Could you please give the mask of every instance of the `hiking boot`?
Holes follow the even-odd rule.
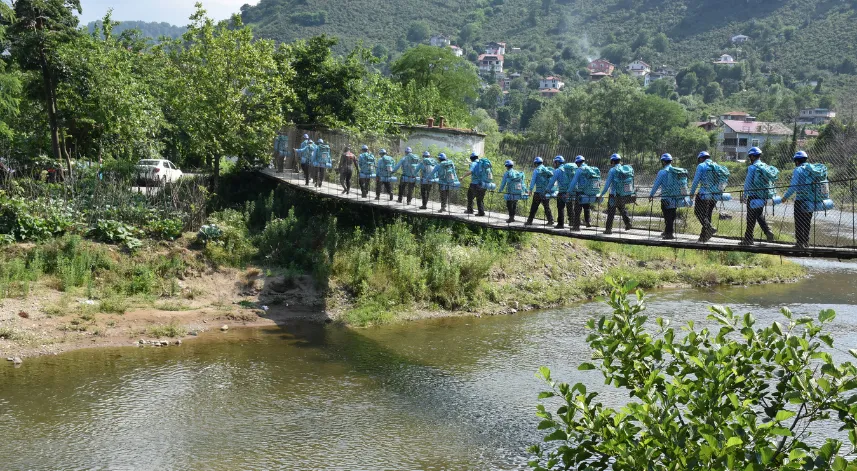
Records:
[[[403,202],[402,198],[398,198],[397,202],[401,204],[402,202],[403,204]]]
[[[766,234],[766,239],[768,243],[772,243],[775,242],[775,237],[774,233],[770,232],[771,233]]]
[[[510,223],[516,222],[514,218],[510,218],[505,222]]]
[[[377,201],[380,200],[380,196],[376,196],[375,200]]]
[[[447,211],[446,208],[443,207],[437,212],[442,213]]]
[[[580,226],[574,226],[570,228],[571,233],[572,232],[580,232],[581,229]]]
[[[608,229],[603,232],[603,235],[609,235],[613,234],[612,230],[610,229]]]
[[[554,225],[554,221],[553,220],[549,220],[545,223],[549,226],[550,226]]]
[[[526,221],[524,224],[524,226],[532,226],[532,221]]]
[[[427,206],[420,206],[419,209],[423,210],[427,209]]]
[[[474,214],[474,211],[472,209],[468,209],[464,211],[464,214]]]
[[[626,224],[625,227],[625,231],[629,231],[633,229],[632,225],[628,224]]]
[[[562,224],[558,224],[553,227],[556,229],[563,229],[566,227]]]
[[[482,217],[486,216],[486,213],[484,212],[478,212],[476,215],[480,217]]]
[[[807,249],[809,248],[808,244],[800,243],[799,243],[794,246],[797,249]]]
[[[738,243],[738,246],[743,247],[747,247],[752,246],[754,245],[753,241],[752,241],[743,240]]]
[[[662,238],[662,240],[675,240],[675,236],[671,234],[667,235],[664,235]]]

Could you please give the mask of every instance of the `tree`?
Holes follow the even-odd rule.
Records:
[[[678,99],[678,95],[675,90],[674,84],[670,80],[664,79],[656,80],[651,83],[646,90],[646,93],[654,95],[674,101]]]
[[[12,118],[18,115],[22,89],[22,84],[19,75],[13,71],[9,71],[5,61],[0,61],[0,136],[9,139],[13,136],[13,132],[8,122],[8,118]],[[4,2],[0,1],[0,44],[5,43],[5,24],[14,21],[14,11]]]
[[[463,106],[468,102],[477,98],[480,81],[475,66],[464,59],[456,56],[450,48],[439,48],[426,45],[420,45],[406,51],[401,57],[392,64],[391,69],[394,80],[405,86],[413,82],[418,88],[424,88],[432,86],[437,87],[444,97]]]
[[[481,29],[478,24],[472,23],[468,23],[461,29],[459,35],[459,39],[462,43],[469,42],[475,39],[479,34]]]
[[[703,96],[705,103],[712,103],[723,98],[723,92],[721,87],[719,83],[715,82],[710,82],[705,88]]]
[[[685,74],[682,78],[677,78],[678,82],[678,90],[681,95],[691,95],[695,93],[699,83],[696,75],[693,71]]]
[[[79,0],[17,0],[14,4],[15,20],[8,29],[13,57],[22,70],[38,72],[41,83],[31,91],[31,98],[44,103],[48,118],[53,156],[58,162],[65,157],[68,173],[72,173],[71,159],[67,152],[63,154],[61,147],[60,125],[57,112],[57,86],[63,66],[59,61],[56,52],[60,45],[78,35],[78,20],[74,12],[82,13]]]
[[[480,100],[480,106],[490,112],[496,113],[496,108],[502,104],[503,91],[498,84],[492,84],[491,86],[484,90]]]
[[[601,49],[602,57],[606,59],[614,64],[619,65],[626,63],[630,60],[631,50],[626,44],[611,44]]]
[[[294,74],[286,61],[285,51],[269,40],[254,40],[251,28],[243,26],[240,17],[236,15],[229,21],[216,22],[207,16],[201,4],[197,4],[188,29],[181,39],[167,43],[164,49],[168,59],[163,78],[169,89],[168,105],[176,110],[178,123],[189,136],[190,150],[205,157],[208,164],[214,171],[213,186],[217,188],[221,158],[235,155],[243,162],[269,159],[271,137],[284,124],[287,105],[294,97],[288,85]]]
[[[833,337],[825,331],[836,315],[832,310],[821,311],[815,319],[807,317],[796,318],[788,309],[782,309],[783,322],[774,322],[770,327],[758,328],[753,314],[736,315],[730,308],[714,306],[708,318],[714,327],[699,329],[692,320],[679,332],[670,326],[668,319],[658,318],[652,327],[644,314],[646,299],[641,291],[631,296],[635,283],[615,283],[607,303],[614,313],[586,322],[591,333],[587,338],[596,363],[580,363],[578,371],[599,371],[606,383],[629,393],[628,403],[619,410],[604,406],[583,383],[571,385],[553,380],[549,369],[541,366],[539,374],[549,387],[538,399],[555,399],[560,405],[555,414],[539,403],[537,411],[546,444],[530,447],[534,457],[529,466],[537,470],[635,470],[668,471],[690,469],[721,470],[851,470],[857,468],[857,461],[843,456],[842,442],[829,436],[807,441],[807,428],[813,423],[824,423],[828,430],[845,430],[852,447],[857,446],[857,412],[852,404],[857,383],[857,368],[849,362],[837,364],[828,351],[834,344]]]
[[[426,22],[422,21],[415,21],[410,24],[408,28],[407,35],[408,40],[415,42],[421,42],[427,39],[431,33],[430,27]]]
[[[668,37],[664,33],[660,32],[654,37],[652,41],[652,46],[657,52],[664,53],[668,50],[670,42]]]

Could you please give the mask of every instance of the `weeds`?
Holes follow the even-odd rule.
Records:
[[[182,326],[173,321],[169,324],[152,326],[147,329],[148,335],[157,338],[165,338],[163,337],[171,338],[182,337],[187,334],[187,330]]]
[[[8,340],[12,341],[16,340],[20,340],[23,338],[23,334],[12,328],[8,327],[0,327],[0,339]]]
[[[172,312],[183,311],[191,310],[193,308],[189,305],[178,301],[171,301],[166,301],[156,304],[155,308],[162,311],[168,311]]]

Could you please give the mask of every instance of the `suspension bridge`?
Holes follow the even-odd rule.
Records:
[[[657,199],[638,198],[638,202],[628,207],[632,220],[632,228],[624,231],[621,219],[617,216],[612,234],[604,234],[606,203],[592,206],[592,225],[574,232],[567,229],[557,229],[547,223],[541,209],[531,225],[523,225],[531,206],[529,201],[519,201],[517,222],[508,223],[502,193],[488,192],[485,198],[486,215],[465,214],[466,180],[458,191],[453,191],[446,211],[441,212],[437,188],[433,189],[427,209],[419,209],[419,185],[411,205],[398,200],[397,184],[393,184],[393,199],[383,193],[376,199],[374,178],[368,198],[361,197],[355,174],[350,193],[345,194],[334,172],[328,172],[328,177],[319,185],[306,185],[303,176],[289,168],[279,174],[273,169],[260,170],[264,176],[295,189],[372,210],[381,210],[421,217],[456,221],[467,224],[500,230],[533,232],[578,239],[645,246],[714,251],[734,251],[795,257],[812,257],[842,259],[857,259],[857,217],[854,210],[855,179],[831,181],[832,194],[849,195],[844,205],[841,197],[835,210],[814,213],[810,244],[807,248],[795,248],[793,211],[790,204],[766,208],[768,223],[776,237],[775,243],[764,241],[760,229],[756,229],[757,240],[751,246],[739,245],[746,223],[746,205],[739,203],[741,189],[737,188],[733,191],[734,201],[720,203],[715,211],[714,223],[718,234],[706,242],[698,242],[700,227],[693,214],[693,208],[680,209],[674,240],[662,240],[661,233],[664,225]],[[648,196],[648,192],[641,189],[639,194]],[[777,191],[782,194],[784,187]]]

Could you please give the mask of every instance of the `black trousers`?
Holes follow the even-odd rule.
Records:
[[[507,210],[509,214],[509,222],[514,221],[516,214],[517,210],[517,206],[518,200],[507,200],[506,202]]]
[[[612,231],[613,222],[617,211],[618,210],[626,228],[631,227],[631,221],[627,211],[626,206],[632,197],[620,196],[610,195],[608,201],[607,217],[605,230]]]
[[[341,172],[340,177],[340,183],[347,194],[350,192],[351,185],[351,181],[353,176],[353,170],[346,170]]]
[[[286,157],[284,153],[278,152],[277,151],[275,160],[276,166],[276,172],[279,173],[283,173],[285,160]]]
[[[744,238],[743,237],[744,242],[753,242],[755,227],[757,223],[766,235],[770,235],[772,233],[767,223],[764,212],[765,207],[763,206],[759,208],[751,208],[749,200],[747,203],[747,209],[746,228]]]
[[[364,178],[360,177],[359,176],[358,181],[360,188],[362,197],[367,197],[370,190],[370,178]]]
[[[439,191],[440,195],[441,211],[447,210],[446,209],[449,201],[450,191],[449,189],[440,189]]]
[[[411,204],[413,197],[416,182],[408,182],[400,181],[399,185],[398,193],[399,191],[398,202],[402,203],[403,199],[403,195],[407,197],[407,204]]]
[[[579,196],[572,201],[574,218],[572,220],[570,216],[569,222],[572,227],[576,228],[580,228],[581,217],[581,213],[583,213],[583,217],[586,225],[588,228],[591,224],[591,211],[590,204],[584,204],[579,201]]]
[[[568,217],[571,222],[572,216],[573,204],[566,200],[568,193],[559,193],[557,197],[557,224],[560,228],[564,227],[565,217],[567,211]]]
[[[703,238],[708,238],[714,234],[714,230],[712,223],[713,212],[717,202],[713,200],[702,199],[700,195],[697,195],[694,204],[694,214],[699,221],[702,227],[700,237]]]
[[[797,245],[802,246],[808,246],[813,213],[805,211],[806,207],[802,201],[795,201],[794,208],[795,235]]]
[[[301,163],[301,168],[304,174],[305,180],[305,185],[309,185],[310,175],[310,168],[309,164]]]
[[[326,175],[326,168],[324,167],[315,167],[315,186],[317,187],[321,187]]]
[[[553,217],[550,205],[548,199],[544,197],[543,193],[535,192],[533,195],[530,211],[527,221],[528,225],[532,223],[537,212],[539,206],[541,205],[544,209],[545,216],[548,224],[553,224]]]
[[[390,200],[394,199],[393,198],[392,189],[392,184],[389,182],[382,182],[379,177],[376,180],[376,199],[380,199],[380,195],[383,189],[384,193],[389,195]]]
[[[432,184],[420,184],[420,191],[422,203],[422,208],[426,208],[429,200],[432,187]]]
[[[677,215],[677,209],[669,207],[670,205],[668,202],[662,199],[661,204],[662,211],[665,222],[664,236],[670,237],[674,236],[675,222]]]
[[[472,214],[474,207],[474,200],[476,201],[476,205],[479,215],[485,215],[484,206],[484,200],[487,190],[478,184],[470,184],[467,193],[467,212]]]

